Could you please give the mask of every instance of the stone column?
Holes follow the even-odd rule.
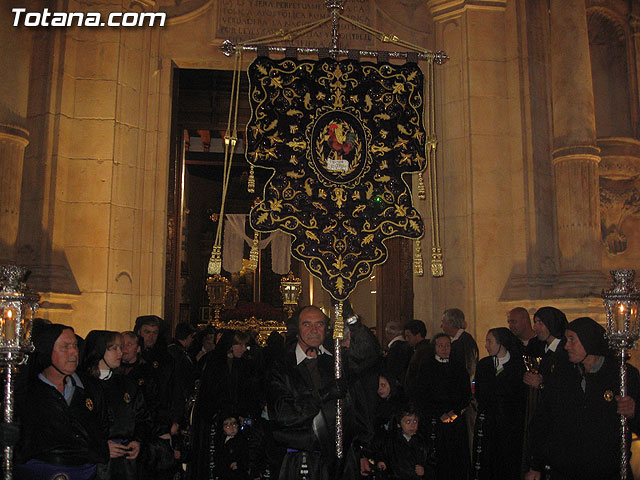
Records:
[[[582,295],[598,292],[603,281],[600,239],[599,191],[598,166],[600,158],[596,140],[594,101],[585,3],[581,1],[551,0],[551,60],[552,82],[553,136],[552,162],[554,167],[558,238],[560,256],[559,295],[564,296]]]
[[[630,16],[630,23],[632,34],[632,41],[634,52],[633,58],[635,59],[635,63],[629,65],[629,68],[634,71],[634,75],[636,83],[635,93],[633,88],[631,88],[631,94],[632,102],[631,106],[632,126],[634,134],[636,137],[640,136],[640,129],[638,100],[640,96],[640,5],[634,4],[632,6],[633,10]]]
[[[0,10],[0,263],[14,262],[16,258],[16,242],[19,224],[22,177],[24,158],[24,150],[28,143],[29,132],[24,128],[26,123],[29,77],[29,67],[31,55],[31,35],[26,29],[12,26],[13,18],[11,11],[14,1]]]
[[[0,263],[15,262],[15,249],[19,223],[20,206],[24,150],[28,143],[28,131],[20,127],[0,124]]]

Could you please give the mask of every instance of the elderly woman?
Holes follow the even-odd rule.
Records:
[[[542,307],[535,312],[534,317],[534,323],[533,328],[538,339],[544,342],[545,346],[545,350],[537,373],[527,372],[524,377],[524,383],[538,389],[544,388],[544,380],[554,373],[558,367],[568,363],[568,359],[565,348],[566,339],[564,337],[568,322],[564,313],[556,308],[552,307]]]
[[[108,440],[110,459],[106,466],[98,468],[97,478],[101,480],[133,480],[138,478],[138,469],[137,460],[143,440],[148,437],[151,428],[149,415],[145,407],[143,395],[134,381],[125,375],[114,371],[120,367],[122,358],[123,336],[117,332],[101,330],[94,330],[88,334],[85,341],[80,369],[86,373],[99,379],[104,393],[109,427]]]
[[[467,480],[470,467],[469,460],[469,443],[467,429],[462,414],[469,405],[471,398],[471,391],[469,377],[464,364],[450,359],[451,349],[451,340],[448,335],[441,333],[433,337],[434,351],[424,368],[424,376],[423,383],[425,387],[423,421],[428,435],[435,438],[436,455],[437,459],[436,468],[436,478],[444,480]]]
[[[491,328],[486,337],[486,348],[489,355],[478,362],[475,380],[475,393],[478,403],[479,409],[474,446],[474,478],[485,480],[511,480],[520,478],[526,397],[526,388],[522,380],[525,368],[514,334],[507,327]]]

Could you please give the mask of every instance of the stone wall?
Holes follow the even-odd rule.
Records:
[[[546,1],[494,0],[348,0],[345,15],[416,44],[446,51],[451,58],[445,65],[436,67],[436,108],[441,227],[445,277],[429,277],[429,230],[422,245],[427,275],[413,278],[414,316],[426,322],[430,335],[439,330],[441,311],[457,306],[466,312],[472,332],[482,345],[487,328],[506,323],[506,312],[519,304],[532,310],[550,303],[566,310],[570,319],[587,314],[603,319],[599,293],[610,267],[640,268],[636,209],[621,223],[610,220],[623,198],[637,190],[638,152],[638,11],[628,12],[628,1],[597,2],[598,15],[608,12],[622,22],[627,62],[632,137],[596,138],[593,99],[589,105],[590,62],[589,49],[591,4],[564,10],[565,0],[551,1],[551,18]],[[0,91],[0,124],[16,124],[15,110],[30,141],[22,157],[26,134],[11,132],[12,154],[0,143],[0,155],[16,159],[10,168],[22,173],[22,188],[2,186],[14,195],[4,198],[0,218],[2,251],[16,250],[6,259],[24,264],[32,269],[31,284],[43,294],[42,316],[74,325],[81,335],[94,328],[128,329],[139,314],[163,314],[167,247],[167,201],[171,155],[172,68],[232,69],[232,61],[216,48],[226,37],[236,40],[259,36],[279,25],[291,27],[323,16],[322,2],[182,0],[136,1],[99,0],[89,8],[107,12],[154,7],[170,14],[166,26],[149,28],[48,28],[16,33],[2,17],[3,59],[11,59],[8,49],[22,49],[12,73],[19,88]],[[351,27],[343,29],[345,47],[397,49]],[[600,196],[603,188],[616,199],[602,217],[619,237],[602,237]],[[560,35],[553,19],[570,18],[576,28]],[[79,11],[89,9],[84,1],[69,0],[68,10]],[[329,41],[328,24],[323,34],[299,42]],[[428,205],[415,199],[428,224]],[[579,65],[574,57],[576,44],[582,49]],[[254,55],[246,54],[242,63],[246,67]],[[6,207],[11,201],[21,208]]]

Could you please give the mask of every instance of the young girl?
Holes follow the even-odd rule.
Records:
[[[110,459],[106,467],[98,469],[97,478],[101,480],[133,480],[138,478],[137,460],[142,442],[148,435],[151,428],[151,421],[145,406],[143,396],[136,383],[124,374],[113,372],[120,367],[122,357],[123,337],[118,332],[95,330],[89,333],[85,341],[81,365],[83,371],[100,379],[105,398],[108,422],[108,440]]]
[[[377,438],[375,442],[376,466],[379,471],[385,472],[384,478],[403,480],[432,480],[436,477],[433,463],[427,443],[418,433],[419,418],[414,407],[406,404],[405,408],[400,409],[396,417],[398,430],[393,434]]]
[[[378,389],[377,392],[379,400],[375,410],[374,435],[383,432],[392,432],[395,428],[394,419],[393,417],[396,412],[405,402],[405,397],[402,387],[396,382],[390,379],[394,377],[384,372],[379,375]]]

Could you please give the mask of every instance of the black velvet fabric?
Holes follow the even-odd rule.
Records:
[[[425,367],[423,382],[424,396],[421,405],[421,416],[420,423],[430,435],[435,435],[436,456],[437,460],[436,471],[436,478],[444,480],[466,480],[470,468],[469,459],[469,442],[466,424],[463,417],[463,412],[469,405],[471,398],[471,391],[469,377],[463,365],[454,362],[440,363],[432,356]],[[443,423],[441,419],[442,415],[451,411],[459,416],[452,423]]]
[[[479,414],[476,424],[476,436],[474,440],[474,455],[477,455],[479,442],[482,451],[476,461],[480,463],[480,480],[512,480],[520,477],[527,391],[522,379],[525,369],[521,357],[513,355],[510,361],[505,364],[503,370],[497,374],[493,357],[484,357],[478,364],[475,382],[475,395],[478,402]],[[484,421],[480,421],[480,414],[484,415]],[[478,435],[480,428],[484,436]]]
[[[422,121],[424,104],[422,73],[417,64],[408,62],[402,65],[326,59],[316,61],[288,59],[275,60],[259,56],[249,67],[251,119],[247,126],[247,160],[254,165],[275,170],[264,190],[264,199],[251,209],[250,220],[253,228],[264,233],[279,229],[292,236],[291,255],[303,262],[335,299],[346,300],[359,281],[369,277],[375,265],[384,263],[388,254],[383,241],[393,237],[421,238],[424,229],[421,217],[412,204],[411,191],[402,175],[425,169],[425,133]]]
[[[249,358],[228,358],[227,354],[232,344],[234,334],[226,331],[214,350],[205,355],[205,368],[201,375],[200,389],[193,413],[193,460],[189,468],[188,478],[200,480],[214,478],[217,467],[216,440],[220,434],[221,416],[227,415],[255,419],[260,416],[263,396],[260,390],[260,378],[255,364]]]

